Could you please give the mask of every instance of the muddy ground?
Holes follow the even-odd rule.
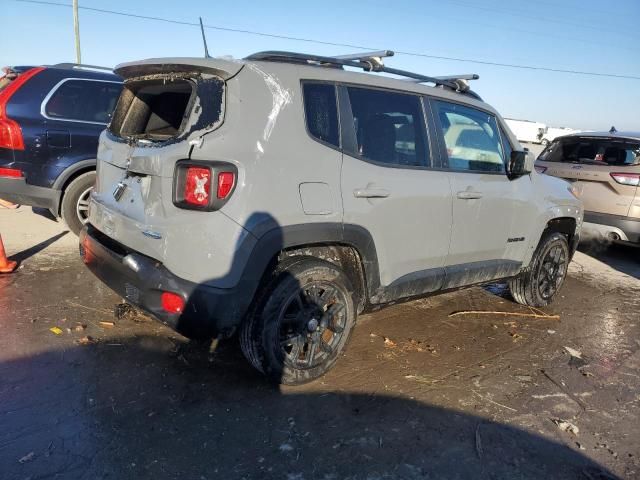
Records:
[[[297,388],[270,386],[247,365],[233,340],[212,346],[192,343],[144,316],[116,319],[112,312],[120,299],[100,283],[81,265],[73,235],[60,235],[64,228],[23,208],[17,211],[0,210],[0,228],[8,248],[23,263],[17,274],[0,277],[0,479],[232,479],[533,478],[591,479],[640,477],[640,250],[620,247],[578,252],[560,298],[544,312],[560,319],[525,317],[532,311],[511,302],[504,287],[476,288],[398,305],[362,316],[346,353],[331,372],[319,381]],[[464,310],[507,312],[500,314],[450,316]]]

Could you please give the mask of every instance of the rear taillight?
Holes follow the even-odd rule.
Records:
[[[0,177],[17,178],[21,178],[23,175],[22,171],[18,169],[8,168],[0,168]]]
[[[217,193],[217,199],[226,199],[229,194],[233,188],[235,181],[235,174],[232,172],[218,172]]]
[[[0,118],[0,148],[6,148],[14,150],[24,150],[24,144],[21,129],[18,123],[11,119],[7,118]]]
[[[38,67],[26,71],[20,75],[0,92],[0,148],[6,148],[14,150],[24,150],[24,142],[20,126],[15,120],[11,119],[7,116],[6,109],[8,102],[14,93],[32,77],[44,69],[44,67]]]
[[[177,163],[174,177],[173,200],[174,204],[180,208],[213,211],[222,207],[233,193],[237,180],[237,170],[234,165],[224,162],[209,162],[184,160]]]
[[[187,167],[186,178],[184,188],[184,199],[186,203],[196,206],[206,206],[210,203],[211,181],[211,172],[209,168],[193,167]]]
[[[640,173],[621,173],[615,172],[610,174],[613,179],[618,183],[623,185],[634,186],[640,186]]]
[[[547,167],[535,165],[534,167],[537,173],[541,173],[539,174],[545,173],[545,172],[547,169]]]
[[[184,310],[185,302],[182,296],[178,294],[171,292],[163,292],[161,295],[161,305],[164,310],[169,313],[174,314],[180,313]]]

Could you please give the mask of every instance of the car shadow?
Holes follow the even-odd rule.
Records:
[[[36,207],[32,207],[32,211],[33,213],[49,220],[57,223],[58,219],[52,214],[50,210],[46,208]]]
[[[69,231],[64,231],[60,233],[53,236],[46,240],[26,249],[11,255],[10,259],[21,263],[45,249],[69,233]]]
[[[608,265],[618,271],[634,277],[640,280],[640,247],[633,245],[593,240],[581,242],[578,248],[579,251]]]
[[[163,336],[143,335],[106,338],[97,343],[30,355],[0,364],[3,389],[0,418],[0,457],[5,479],[42,478],[86,479],[199,478],[529,478],[579,479],[617,477],[575,449],[513,426],[389,394],[335,392],[315,384],[300,388],[270,386],[244,362],[234,341],[226,341],[211,349],[198,342],[170,341]]]
[[[126,479],[161,478],[220,479],[465,478],[616,478],[612,473],[577,450],[569,438],[566,445],[512,425],[387,393],[336,391],[337,381],[332,388],[331,374],[301,387],[280,386],[266,381],[243,357],[237,339],[196,341],[160,333],[128,327],[124,319],[117,330],[105,330],[99,341],[75,333],[31,340],[23,355],[0,361],[0,463],[3,467],[3,478]],[[78,273],[61,273],[60,285],[76,279],[75,295],[94,296],[99,288],[89,282],[78,282]],[[258,215],[249,219],[276,228],[275,241],[282,250],[287,239],[270,216]],[[42,303],[57,299],[60,294],[57,287],[33,300]],[[24,336],[31,330],[16,326],[14,331]]]

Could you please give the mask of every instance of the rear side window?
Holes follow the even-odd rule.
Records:
[[[401,166],[428,166],[427,144],[421,102],[419,96],[355,87],[347,87],[353,117],[356,140],[355,151],[348,151],[354,156],[380,163]],[[349,146],[349,150],[354,147]]]
[[[440,101],[434,103],[440,126],[440,130],[446,149],[446,167],[455,170],[486,172],[505,172],[504,160],[505,154],[499,133],[495,117],[485,112],[466,106]]]
[[[45,112],[48,117],[59,119],[101,123],[105,124],[109,122],[122,88],[121,84],[113,82],[105,82],[101,81],[72,79],[64,82],[55,90],[48,100],[45,106]]]
[[[314,83],[305,83],[303,87],[304,105],[307,129],[312,136],[319,140],[330,144],[337,147],[340,147],[339,134],[339,127],[336,100],[336,90],[334,85]]]
[[[562,162],[586,164],[609,166],[630,166],[640,164],[640,142],[615,139],[566,138],[552,142],[539,156],[539,160],[550,162]]]

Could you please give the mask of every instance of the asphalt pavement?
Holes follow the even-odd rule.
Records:
[[[60,224],[24,208],[14,211],[0,209],[0,227],[8,252],[22,263],[17,273],[0,277],[0,479],[233,479],[238,478],[297,479],[530,478],[595,479],[640,477],[640,259],[637,248],[582,246],[570,268],[570,274],[555,304],[539,312],[512,303],[504,285],[475,288],[396,305],[361,317],[345,355],[324,378],[302,387],[273,387],[245,362],[234,339],[210,344],[190,342],[154,320],[134,312],[118,319],[112,312],[121,299],[93,277],[78,258],[77,239]],[[469,310],[492,313],[451,315]]]

